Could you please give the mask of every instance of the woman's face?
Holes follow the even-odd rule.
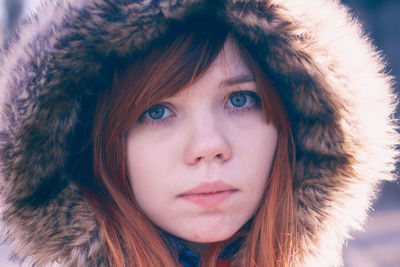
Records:
[[[205,74],[195,83],[175,96],[163,100],[143,114],[127,135],[127,168],[135,198],[141,208],[154,224],[173,235],[192,242],[206,243],[225,240],[230,237],[237,231],[254,215],[264,192],[274,156],[277,139],[277,129],[271,124],[267,124],[258,95],[258,90],[248,67],[241,57],[235,42],[228,38],[223,49]]]

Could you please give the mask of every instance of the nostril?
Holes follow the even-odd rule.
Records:
[[[224,162],[228,160],[231,156],[232,151],[230,145],[225,141],[227,140],[216,140],[219,142],[203,142],[205,143],[199,142],[191,143],[187,148],[184,154],[184,159],[187,164],[192,165],[205,161],[206,162],[210,162],[216,160],[219,162]]]

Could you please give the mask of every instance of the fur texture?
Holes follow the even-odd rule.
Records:
[[[2,220],[5,240],[11,241],[16,259],[27,259],[38,266],[57,261],[63,266],[108,266],[103,257],[102,239],[93,212],[74,182],[70,179],[67,165],[70,154],[70,142],[78,135],[83,99],[110,84],[110,75],[106,75],[108,68],[118,58],[132,58],[134,53],[147,48],[152,41],[164,33],[172,19],[181,19],[194,13],[215,11],[215,15],[229,22],[237,34],[257,47],[259,57],[276,86],[288,110],[292,123],[297,152],[297,163],[295,173],[295,186],[301,229],[300,238],[302,247],[294,266],[341,266],[341,246],[349,236],[349,231],[361,227],[379,182],[394,179],[392,173],[397,155],[395,148],[399,140],[393,120],[394,100],[390,77],[384,73],[384,63],[363,33],[360,26],[351,16],[345,7],[332,0],[236,0],[214,1],[190,0],[143,0],[139,1],[105,0],[65,0],[46,4],[34,19],[22,27],[19,37],[3,52],[0,79],[1,124],[0,128],[1,170],[0,184]]]

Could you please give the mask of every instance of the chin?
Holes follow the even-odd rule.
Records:
[[[202,243],[211,243],[223,241],[228,239],[233,236],[233,235],[235,232],[224,233],[220,233],[217,235],[215,235],[215,232],[212,232],[208,234],[197,234],[194,236],[192,236],[185,238],[184,239],[191,242]]]

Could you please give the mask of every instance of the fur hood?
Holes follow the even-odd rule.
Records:
[[[79,137],[84,99],[110,84],[109,68],[120,58],[128,58],[138,51],[146,49],[152,41],[165,33],[171,21],[181,19],[198,12],[211,12],[229,23],[237,35],[257,46],[259,59],[265,63],[267,72],[276,85],[287,109],[292,124],[296,148],[295,190],[301,231],[299,236],[302,249],[295,266],[340,266],[342,246],[350,231],[361,228],[380,181],[393,179],[394,164],[397,156],[395,149],[399,139],[393,122],[394,100],[391,78],[384,73],[384,63],[346,8],[334,0],[220,0],[216,1],[200,0],[62,0],[48,3],[40,12],[20,29],[19,37],[3,51],[0,79],[0,126],[1,172],[0,180],[1,218],[4,239],[11,243],[16,258],[32,261],[36,266],[56,261],[63,266],[103,266],[103,237],[98,231],[98,225],[93,211],[72,179],[68,164],[71,141]]]

